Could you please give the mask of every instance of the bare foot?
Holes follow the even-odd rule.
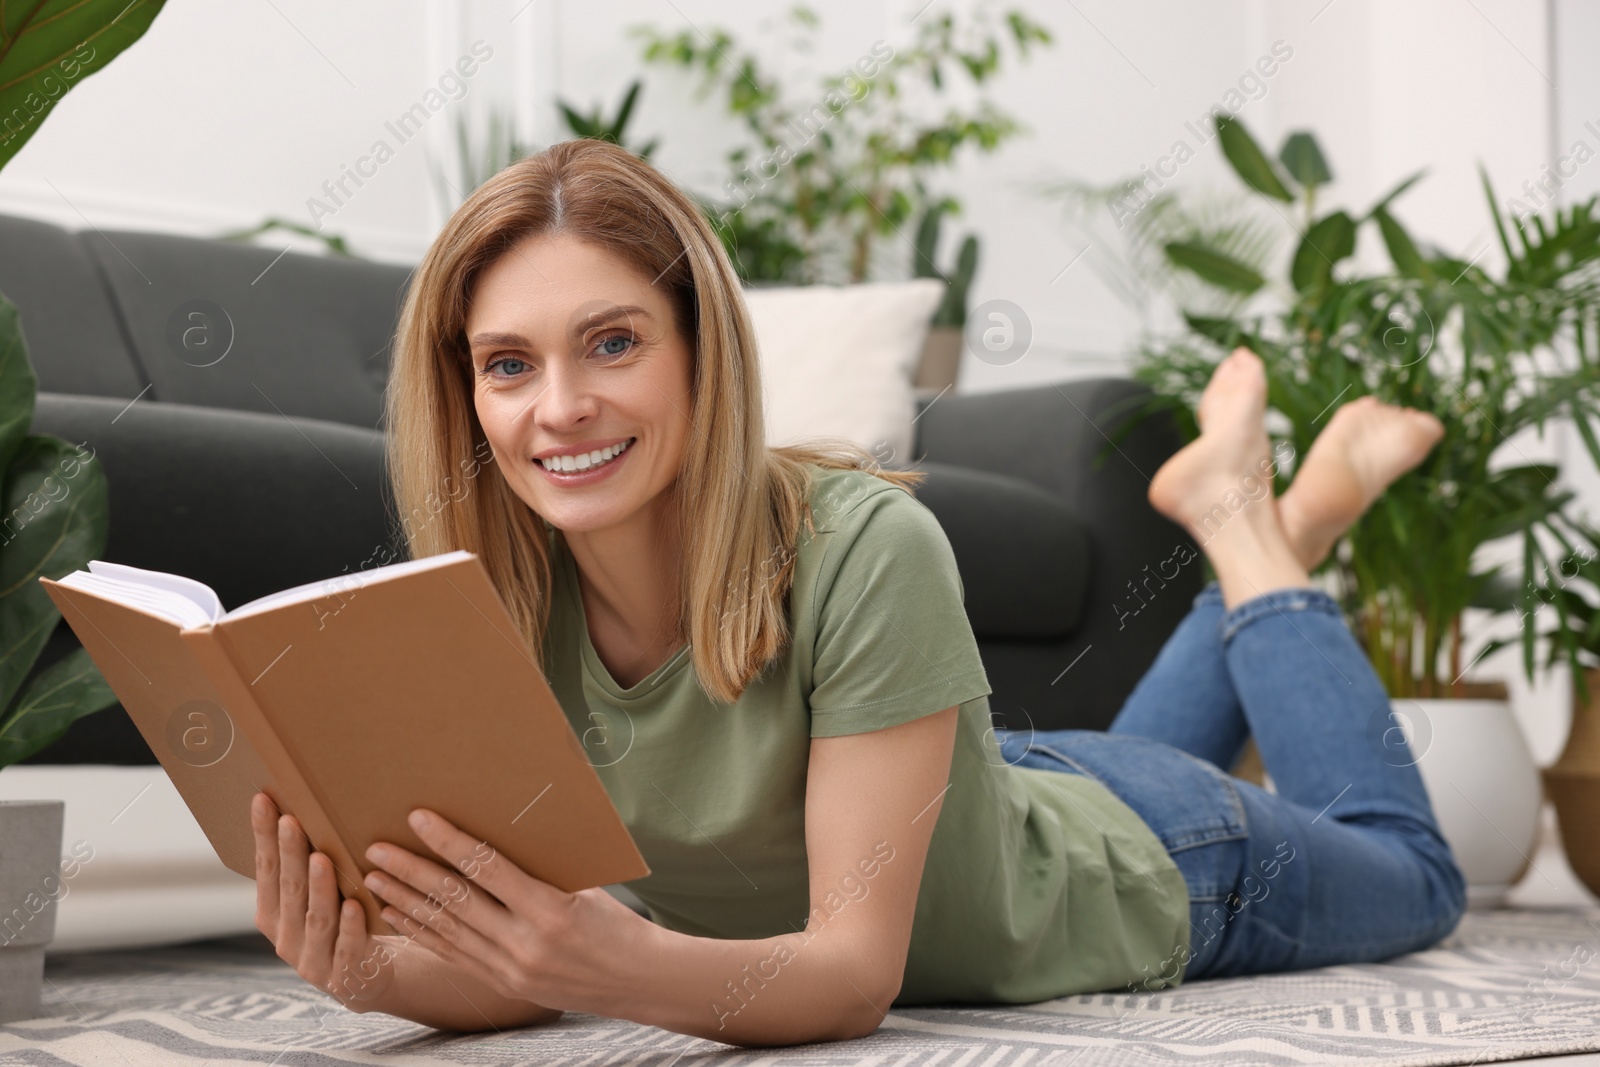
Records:
[[[1365,395],[1338,407],[1294,474],[1293,482],[1278,500],[1278,513],[1288,540],[1303,565],[1310,569],[1325,559],[1334,544],[1394,480],[1420,463],[1444,434],[1443,424],[1434,416],[1423,411],[1391,405]]]
[[[1274,466],[1265,426],[1266,378],[1260,358],[1243,347],[1219,362],[1197,408],[1202,434],[1179,451],[1156,472],[1148,496],[1155,509],[1184,526],[1203,549],[1217,576],[1226,608],[1276,589],[1306,587],[1311,583],[1287,539],[1278,516],[1273,491]]]
[[[1266,500],[1271,508],[1272,492],[1270,442],[1265,430],[1266,379],[1260,357],[1241,347],[1220,361],[1196,408],[1201,435],[1176,453],[1157,471],[1149,490],[1149,500],[1156,510],[1189,529],[1203,544],[1208,538],[1210,524],[1219,523],[1251,501]]]

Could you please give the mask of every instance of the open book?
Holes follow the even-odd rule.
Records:
[[[639,878],[650,872],[521,635],[475,554],[459,551],[358,572],[276,593],[227,612],[209,586],[181,576],[97,561],[57,581],[39,579],[105,677],[227,867],[253,879],[255,850],[248,809],[254,792],[263,791],[302,824],[313,847],[333,860],[341,892],[362,902],[370,934],[397,934],[380,916],[381,904],[363,885],[368,845],[385,839],[453,868],[420,841],[406,820],[415,806],[433,809],[531,875],[569,892]]]

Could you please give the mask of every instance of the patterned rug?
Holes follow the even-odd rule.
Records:
[[[1163,994],[1075,996],[1023,1007],[896,1009],[875,1034],[856,1041],[750,1051],[603,1017],[569,1014],[551,1026],[479,1035],[451,1035],[379,1014],[354,1015],[299,979],[258,936],[231,938],[156,949],[48,956],[42,1017],[0,1027],[0,1063],[46,1065],[265,1064],[286,1067],[539,1064],[543,1067],[652,1067],[747,1064],[978,1067],[1097,1067],[1110,1064],[1463,1065],[1600,1049],[1600,908],[1472,912],[1441,946],[1380,964],[1343,966],[1289,974],[1198,981]]]

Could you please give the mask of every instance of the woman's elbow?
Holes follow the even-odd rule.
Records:
[[[891,980],[872,983],[855,981],[851,983],[857,996],[854,1004],[856,1010],[843,1038],[850,1039],[870,1036],[881,1026],[901,988],[901,982],[898,975]]]
[[[454,1034],[474,1034],[501,1033],[506,1030],[555,1023],[565,1014],[562,1010],[533,1005],[528,1011],[492,1018],[479,1012],[472,1018],[456,1017],[446,1020],[419,1020],[439,1031]]]

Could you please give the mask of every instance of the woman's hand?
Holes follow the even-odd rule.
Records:
[[[570,894],[524,872],[484,842],[464,832],[436,813],[420,807],[412,812],[409,822],[424,844],[455,867],[455,871],[392,843],[380,842],[369,848],[366,858],[383,870],[368,873],[365,885],[387,903],[382,914],[389,923],[450,964],[471,975],[501,995],[555,1008],[615,1016],[637,986],[630,968],[645,963],[653,931],[660,929],[599,887]]]
[[[279,956],[303,978],[358,1013],[374,1009],[394,979],[393,961],[405,938],[397,936],[369,937],[363,911],[358,901],[340,896],[331,859],[326,854],[311,852],[308,839],[293,815],[281,815],[268,794],[258,792],[252,799],[251,819],[255,842],[255,863],[257,894],[255,926],[273,942]]]

